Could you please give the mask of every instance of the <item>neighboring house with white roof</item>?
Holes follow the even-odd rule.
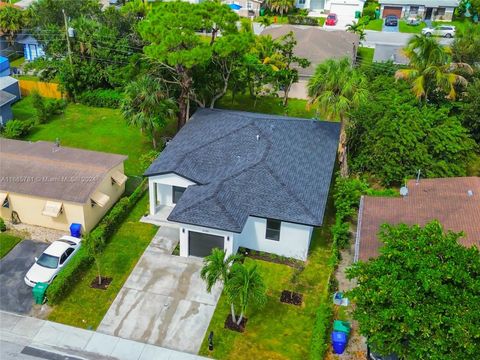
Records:
[[[379,0],[381,15],[382,18],[393,15],[400,19],[401,18],[417,18],[425,20],[440,21],[451,21],[453,17],[454,11],[459,2],[456,0]]]
[[[90,231],[123,194],[127,178],[124,174],[124,162],[127,156],[63,147],[51,142],[42,141],[32,142],[0,138],[0,216],[5,219],[19,221],[23,223],[67,231],[72,223],[80,223],[84,232]]]
[[[146,221],[163,224],[167,221],[178,225],[180,234],[180,255],[204,257],[214,248],[224,249],[228,255],[234,253],[241,247],[298,259],[306,260],[314,227],[322,225],[337,151],[340,127],[338,123],[243,112],[209,109],[202,109],[197,111],[145,173],[149,180],[150,213]]]
[[[339,22],[347,24],[352,22],[355,18],[355,13],[358,11],[362,12],[365,2],[364,0],[296,0],[296,7],[302,9],[306,9],[312,12],[308,15],[315,16],[319,16],[322,14],[334,13],[338,15]]]

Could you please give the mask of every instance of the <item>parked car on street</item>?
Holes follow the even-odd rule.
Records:
[[[442,26],[437,26],[433,28],[429,27],[422,29],[422,33],[426,36],[439,36],[447,38],[454,38],[456,29],[455,26],[440,25]]]
[[[333,26],[337,24],[338,20],[338,18],[336,14],[332,13],[328,15],[326,19],[325,25],[329,26]]]
[[[81,239],[70,236],[63,236],[58,240],[54,241],[41,255],[39,258],[35,258],[35,262],[24,277],[24,281],[28,286],[33,287],[39,282],[47,283],[51,283],[61,270],[72,258],[81,246]]]
[[[390,15],[385,18],[385,26],[391,27],[396,26],[398,26],[398,19],[397,17],[393,15]]]

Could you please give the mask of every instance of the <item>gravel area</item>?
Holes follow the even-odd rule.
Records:
[[[7,227],[13,230],[22,234],[23,238],[27,238],[36,241],[40,241],[50,243],[58,239],[62,236],[69,234],[68,231],[58,230],[46,228],[38,226],[30,225],[21,223],[15,225],[10,222],[7,222]]]

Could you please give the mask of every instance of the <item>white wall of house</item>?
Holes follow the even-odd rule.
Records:
[[[175,174],[171,173],[169,174],[165,174],[153,176],[149,177],[149,195],[150,211],[150,215],[155,215],[157,207],[162,205],[171,206],[175,205],[172,201],[172,196],[173,186],[182,187],[186,188],[191,185],[194,185],[195,183],[189,180]]]
[[[279,241],[266,239],[266,219],[255,217],[249,217],[241,234],[234,234],[234,246],[233,251],[236,252],[240,246],[259,251],[262,251],[306,261],[313,228],[309,226],[286,222],[282,222],[281,224]]]
[[[198,232],[214,235],[220,236],[224,237],[224,249],[227,256],[231,255],[231,254],[238,249],[234,249],[234,234],[230,232],[192,225],[184,224],[180,224],[180,256],[188,257],[189,253],[189,231]]]

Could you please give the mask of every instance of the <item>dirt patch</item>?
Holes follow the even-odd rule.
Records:
[[[243,255],[243,256],[251,258],[279,264],[286,265],[298,269],[302,269],[305,267],[305,263],[303,261],[295,259],[280,256],[258,251],[246,248],[240,247],[238,253]]]
[[[246,324],[248,320],[248,319],[244,317],[239,325],[237,325],[237,323],[232,320],[232,318],[231,314],[229,315],[228,315],[225,321],[224,327],[227,329],[243,333],[245,330]]]
[[[92,281],[90,285],[91,289],[92,288],[103,290],[106,290],[110,284],[112,282],[113,278],[107,277],[101,277],[101,282],[99,285],[98,277],[95,277]]]
[[[299,306],[302,304],[303,300],[303,294],[298,293],[286,290],[285,290],[281,292],[280,301],[283,303],[285,303]]]
[[[7,223],[7,228],[19,234],[22,238],[51,243],[56,240],[57,240],[62,236],[70,234],[66,231],[51,229],[38,226],[30,225],[22,223],[18,224],[13,224],[9,221],[5,223]]]

